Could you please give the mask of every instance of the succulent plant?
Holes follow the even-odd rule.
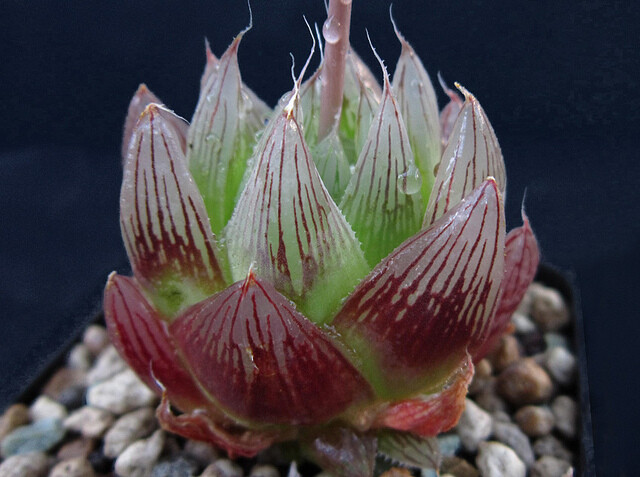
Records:
[[[105,290],[104,311],[112,342],[143,381],[163,397],[156,413],[163,427],[187,437],[212,442],[234,456],[252,456],[275,443],[295,441],[302,454],[337,475],[371,476],[377,451],[404,463],[438,467],[435,435],[456,425],[476,362],[504,332],[538,265],[538,247],[528,221],[506,235],[503,209],[506,181],[502,154],[495,133],[477,99],[460,85],[464,100],[447,88],[451,100],[440,114],[431,80],[416,53],[396,30],[402,49],[392,82],[382,64],[383,87],[348,45],[350,2],[331,1],[324,29],[324,58],[315,74],[302,84],[303,72],[272,112],[241,80],[237,57],[243,31],[219,59],[208,48],[199,101],[190,125],[167,108],[143,84],[129,106],[123,142],[124,177],[121,192],[121,229],[134,277],[111,274]]]

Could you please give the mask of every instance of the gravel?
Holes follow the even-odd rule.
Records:
[[[191,477],[278,477],[327,476],[314,466],[303,463],[273,462],[274,453],[265,453],[257,459],[228,460],[224,452],[211,445],[177,437],[160,429],[154,412],[159,399],[128,368],[108,340],[106,330],[101,325],[91,325],[70,352],[65,366],[55,371],[39,397],[27,406],[19,403],[9,406],[0,417],[0,476],[145,477],[180,476]],[[557,291],[534,283],[512,319],[514,333],[501,339],[492,353],[476,364],[476,374],[469,388],[465,410],[456,428],[438,437],[443,457],[439,475],[460,477],[523,476],[538,477],[569,476],[576,465],[578,443],[577,360],[571,346],[569,308]],[[436,474],[428,469],[402,470],[387,466],[381,476],[428,476]]]

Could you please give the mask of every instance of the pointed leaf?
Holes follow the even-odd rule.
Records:
[[[258,279],[250,272],[246,279],[233,285],[222,292],[189,309],[171,325],[170,329],[197,379],[219,405],[239,420],[275,424],[306,424],[319,423],[345,411],[350,405],[368,395],[368,386],[352,365],[320,330],[296,310],[292,303],[280,294],[270,285]]]
[[[424,389],[425,383],[438,386],[459,363],[464,356],[468,345],[484,340],[488,331],[489,321],[497,307],[497,298],[503,272],[504,248],[504,217],[503,206],[495,181],[491,178],[429,228],[408,239],[372,271],[348,298],[333,323],[348,344],[354,348],[365,364],[363,372],[380,396],[401,396]]]
[[[425,469],[430,469],[439,470],[442,459],[439,444],[437,438],[433,437],[421,437],[407,432],[389,431],[383,431],[378,433],[378,452],[382,454],[386,459],[391,460],[394,464]]]
[[[214,233],[219,233],[224,227],[231,216],[247,164],[247,159],[251,156],[257,132],[264,127],[268,112],[268,108],[242,85],[237,58],[237,51],[242,35],[238,36],[217,63],[213,66],[214,72],[208,74],[207,82],[202,90],[189,132],[188,139],[189,148],[187,158],[190,170],[202,194]]]
[[[402,117],[406,126],[409,140],[416,164],[422,176],[421,192],[426,205],[434,183],[435,176],[434,169],[439,162],[441,157],[441,144],[439,115],[436,95],[429,76],[420,59],[410,45],[396,28],[396,34],[402,45],[402,51],[393,76],[393,89],[396,95]]]
[[[480,349],[472,353],[476,362],[490,352],[498,340],[508,328],[512,315],[522,300],[537,271],[540,257],[537,242],[532,230],[528,219],[523,208],[522,213],[523,225],[510,231],[505,240],[505,273],[501,288],[501,294],[496,314],[492,321],[487,341],[480,345]]]
[[[303,139],[302,132],[292,110],[283,110],[268,129],[267,136],[256,156],[254,169],[239,200],[233,216],[225,232],[232,270],[235,280],[241,279],[250,266],[254,266],[257,275],[275,285],[277,289],[295,301],[306,316],[317,322],[327,320],[338,310],[341,301],[367,272],[368,268],[353,232],[333,201],[322,182]]]
[[[206,60],[205,69],[201,78],[200,85],[200,90],[203,91],[210,80],[211,76],[216,75],[218,70],[218,64],[219,60],[213,53],[210,47],[209,41],[205,39],[205,52]]]
[[[457,85],[465,96],[465,102],[462,109],[457,118],[448,143],[443,153],[427,208],[423,225],[428,226],[458,203],[468,194],[481,184],[489,176],[494,177],[500,192],[504,196],[506,186],[505,167],[500,147],[492,127],[484,111],[475,97],[462,87]]]
[[[122,154],[123,166],[126,161],[128,151],[134,129],[141,115],[150,103],[162,104],[161,100],[147,88],[145,84],[141,84],[131,100],[129,105],[125,123],[122,145]],[[169,120],[173,125],[183,153],[186,151],[186,138],[189,124],[183,118],[173,115]]]
[[[389,428],[411,432],[423,437],[435,436],[452,428],[456,425],[465,407],[465,399],[468,387],[474,374],[474,367],[468,354],[455,370],[448,378],[440,390],[432,394],[424,394],[394,403],[378,415],[373,427]]]
[[[449,101],[440,113],[441,141],[443,151],[447,144],[454,127],[455,122],[463,106],[463,102],[459,95],[453,90],[448,87],[444,81],[441,75],[438,75],[439,82],[444,92],[450,99]]]
[[[351,48],[346,55],[344,86],[344,95],[338,132],[349,164],[355,164],[366,141],[371,124],[374,118],[380,102],[382,93],[379,85],[373,74],[366,65]]]
[[[424,206],[420,191],[420,174],[416,167],[405,127],[385,71],[385,81],[382,99],[376,116],[369,131],[368,137],[356,164],[354,173],[342,199],[340,207],[362,244],[368,263],[372,266],[376,264],[405,239],[419,230]]]
[[[159,394],[166,388],[171,402],[185,412],[193,408],[206,406],[207,402],[180,361],[173,343],[167,332],[166,325],[145,298],[133,279],[111,273],[104,294],[104,313],[110,340],[129,365],[148,386]]]
[[[215,238],[211,231],[202,199],[187,169],[183,154],[171,122],[172,112],[152,103],[144,111],[134,131],[127,155],[120,200],[120,213],[121,229],[126,248],[135,276],[161,312],[170,317],[183,307],[201,300],[224,285],[221,271],[216,255]]]
[[[377,439],[373,435],[358,434],[347,428],[339,427],[327,429],[312,441],[302,444],[304,455],[317,464],[325,471],[333,475],[343,477],[373,477],[377,444]]]

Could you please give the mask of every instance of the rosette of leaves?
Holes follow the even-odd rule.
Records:
[[[418,56],[399,33],[402,51],[392,80],[383,68],[382,85],[352,50],[345,55],[342,99],[337,119],[324,132],[319,124],[325,63],[303,85],[299,79],[272,112],[241,80],[237,57],[241,33],[219,59],[209,50],[198,104],[190,124],[168,109],[143,85],[130,103],[123,144],[124,172],[120,203],[122,234],[134,276],[110,275],[105,291],[104,311],[112,342],[143,381],[163,397],[156,413],[163,427],[186,437],[212,442],[234,456],[252,456],[278,442],[294,442],[302,454],[336,475],[371,476],[376,451],[405,464],[438,467],[436,435],[457,424],[476,360],[484,356],[506,328],[538,265],[538,248],[528,221],[506,235],[504,213],[505,175],[503,158],[494,131],[476,97],[458,85],[465,99],[450,91],[451,102],[439,113],[434,89]]]

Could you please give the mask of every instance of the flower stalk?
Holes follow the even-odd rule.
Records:
[[[352,0],[330,0],[327,17],[322,30],[325,41],[324,55],[325,59],[321,76],[322,87],[321,92],[321,106],[319,120],[318,136],[320,140],[326,137],[339,120],[343,101],[344,82],[346,59],[350,45],[349,41]]]

